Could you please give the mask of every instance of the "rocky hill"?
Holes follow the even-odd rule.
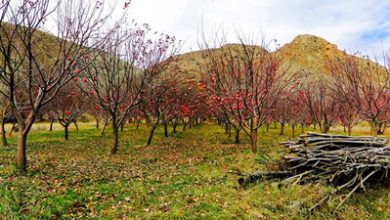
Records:
[[[339,49],[336,45],[331,43],[320,37],[312,35],[299,35],[293,39],[293,41],[284,45],[274,52],[272,54],[280,59],[282,63],[282,66],[288,67],[291,73],[304,70],[313,74],[313,76],[319,77],[323,76],[330,75],[329,71],[326,67],[327,61],[337,58],[342,59],[351,56],[355,59],[359,60],[363,66],[368,66],[373,63],[372,61],[351,55]],[[208,54],[203,50],[196,51],[177,55],[174,59],[174,63],[169,65],[176,71],[183,75],[180,77],[187,80],[200,80],[203,73],[201,66],[204,65],[204,58],[202,58]],[[51,57],[51,53],[56,50],[56,43],[59,39],[52,35],[41,31],[37,31],[37,42],[39,45],[39,49],[46,52],[42,54],[43,58]],[[217,53],[225,49],[231,49],[238,55],[243,52],[240,44],[227,44],[220,48],[212,49],[213,52]],[[264,49],[259,46],[251,46],[262,50]]]
[[[367,66],[373,61],[351,55],[342,50],[338,49],[337,45],[331,43],[322,38],[312,35],[299,35],[293,39],[293,41],[284,45],[274,52],[272,54],[280,59],[283,67],[288,67],[291,73],[303,70],[311,73],[314,77],[330,76],[331,74],[327,68],[326,69],[327,62],[337,58],[342,59],[348,57],[353,57],[353,59],[358,59],[363,66]],[[180,71],[189,78],[194,79],[199,79],[203,71],[199,67],[205,60],[201,57],[205,55],[205,51],[202,50],[183,54],[176,56],[176,67],[180,68]],[[239,51],[241,46],[237,44],[229,44],[222,47],[238,48],[235,50]],[[222,49],[218,48],[213,51],[217,52]]]
[[[316,36],[310,35],[299,35],[293,39],[293,41],[285,45],[277,50],[274,54],[281,60],[284,65],[289,65],[292,72],[303,70],[310,72],[316,75],[329,74],[329,72],[326,67],[326,63],[331,60],[337,58],[344,58],[349,55],[343,51],[339,50],[336,45],[330,43],[324,39]]]

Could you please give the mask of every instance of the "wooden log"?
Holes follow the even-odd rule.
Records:
[[[306,133],[301,135],[301,137],[310,136],[318,136],[332,138],[337,138],[335,137],[344,138],[352,138],[350,137],[354,138],[356,137],[359,138],[375,138],[377,137],[369,136],[353,136],[341,135],[331,134],[327,134],[311,132],[306,132]]]
[[[387,184],[390,179],[390,175],[388,171],[390,168],[390,146],[386,146],[388,140],[384,138],[365,136],[351,136],[327,134],[322,134],[309,132],[300,136],[299,140],[293,141],[287,141],[280,143],[288,149],[289,153],[283,156],[284,166],[280,166],[286,170],[274,171],[260,171],[244,175],[238,180],[240,185],[242,186],[255,182],[260,179],[273,178],[282,178],[286,180],[294,180],[294,183],[309,182],[323,182],[335,184],[336,188],[327,198],[334,196],[345,188],[350,190],[342,200],[338,207],[340,207],[357,189],[365,187],[364,183],[372,181],[376,183],[382,181]],[[323,197],[319,203],[325,201]],[[318,204],[313,207],[318,207]]]
[[[260,179],[271,178],[284,178],[289,175],[292,174],[288,171],[258,171],[251,173],[247,174],[243,174],[243,177],[239,178],[238,181],[239,185],[244,187],[245,186],[255,182]]]

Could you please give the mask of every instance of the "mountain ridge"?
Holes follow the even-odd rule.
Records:
[[[329,76],[332,74],[327,67],[327,63],[335,59],[341,59],[350,58],[357,59],[361,65],[367,66],[372,63],[374,63],[374,61],[356,56],[339,49],[337,45],[331,43],[325,39],[315,35],[306,34],[302,34],[297,36],[290,42],[285,44],[276,50],[277,51],[269,52],[280,59],[282,68],[283,67],[289,68],[289,72],[294,73],[300,71],[304,71],[312,73],[317,78],[321,78],[324,76]],[[202,71],[199,67],[204,61],[202,57],[206,50],[199,50],[197,51],[193,51],[175,56],[176,60],[176,64],[187,77],[199,80],[201,79]],[[217,51],[222,50],[227,47],[233,48],[236,47],[238,51],[242,44],[233,44],[229,43],[221,46],[220,48],[213,48],[210,50]],[[261,46],[255,46],[261,48]]]
[[[318,36],[307,34],[299,34],[292,41],[283,45],[283,46],[272,52],[267,51],[277,57],[281,62],[281,66],[289,68],[290,72],[306,71],[320,77],[326,75],[332,75],[327,67],[327,63],[332,60],[338,58],[343,59],[353,57],[354,59],[358,59],[361,64],[367,66],[374,63],[374,61],[347,53],[325,39]],[[203,56],[207,55],[205,50],[198,50],[176,55],[172,67],[176,73],[178,70],[183,76],[182,78],[189,80],[201,80],[202,73],[203,69],[199,67],[204,64],[205,60]],[[55,42],[59,39],[50,33],[39,30],[37,34],[42,41],[40,47],[47,51],[46,55],[48,56],[55,47]],[[238,54],[242,51],[241,44],[237,43],[228,43],[219,48],[211,48],[212,51],[217,52],[226,49],[233,49]],[[257,47],[260,49],[264,49],[263,47],[255,45],[247,45],[250,47]],[[51,50],[47,50],[47,48],[51,48]],[[5,26],[11,25],[10,23]]]

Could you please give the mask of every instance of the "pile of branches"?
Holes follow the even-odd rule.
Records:
[[[254,182],[262,178],[281,178],[288,182],[292,181],[296,184],[310,182],[324,182],[333,184],[336,187],[334,191],[324,196],[312,209],[329,199],[335,194],[341,191],[349,191],[341,197],[343,197],[337,209],[358,189],[365,189],[365,185],[372,183],[388,183],[390,179],[388,173],[390,165],[390,146],[386,146],[388,139],[382,138],[365,136],[349,136],[311,133],[307,133],[300,136],[299,140],[280,143],[287,148],[289,152],[282,157],[281,170],[277,171],[259,171],[247,174],[241,174],[242,178],[239,179],[239,184],[244,185]]]

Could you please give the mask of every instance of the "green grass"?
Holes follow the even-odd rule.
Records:
[[[70,219],[74,218],[93,219],[234,219],[300,219],[304,218],[321,219],[390,219],[390,198],[389,189],[378,187],[370,188],[365,192],[357,192],[340,210],[334,210],[339,201],[335,198],[311,214],[306,210],[321,198],[322,194],[331,190],[330,186],[309,184],[287,186],[278,184],[278,181],[263,181],[244,189],[238,186],[237,177],[227,172],[232,170],[251,171],[258,169],[267,169],[270,165],[257,163],[259,156],[251,153],[246,137],[241,145],[233,145],[233,138],[228,138],[221,127],[214,125],[198,126],[183,133],[179,127],[179,132],[164,139],[162,129],[158,130],[152,146],[145,146],[149,130],[145,125],[138,130],[133,127],[126,127],[120,138],[120,150],[118,155],[110,156],[111,137],[109,129],[103,137],[89,122],[81,125],[80,132],[70,129],[70,141],[64,141],[62,129],[56,126],[53,132],[47,132],[47,124],[38,124],[34,126],[28,141],[29,172],[24,176],[18,174],[13,161],[16,153],[16,134],[10,140],[11,146],[0,149],[0,219]],[[285,136],[278,136],[279,129],[272,129],[267,133],[262,129],[259,133],[261,147],[270,154],[273,159],[279,158],[284,149],[277,145],[279,141],[291,138],[291,132],[288,128]],[[369,128],[365,125],[357,128],[355,134],[369,134]],[[337,128],[331,131],[341,133],[343,129]]]

